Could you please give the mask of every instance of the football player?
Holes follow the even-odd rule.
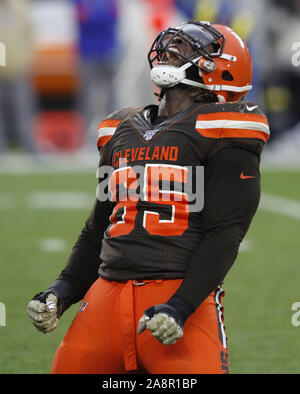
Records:
[[[55,330],[59,319],[69,306],[82,300],[78,312],[55,355],[52,366],[52,373],[121,373],[129,372],[164,373],[229,373],[229,361],[223,314],[222,298],[224,294],[222,286],[225,277],[237,257],[239,246],[248,229],[260,200],[260,155],[264,144],[269,138],[268,120],[256,104],[242,101],[251,88],[252,68],[249,51],[242,39],[228,27],[204,22],[189,21],[174,28],[168,28],[155,38],[148,55],[152,80],[160,90],[158,105],[121,109],[100,122],[98,144],[100,155],[99,175],[105,166],[112,168],[108,181],[109,198],[105,199],[98,197],[65,267],[55,282],[44,292],[37,294],[28,305],[28,316],[37,329],[45,333]],[[187,182],[199,167],[204,167],[204,187],[195,191],[196,198],[204,194],[204,205],[197,210],[192,204],[186,191]]]

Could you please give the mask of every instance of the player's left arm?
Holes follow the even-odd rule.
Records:
[[[203,217],[204,227],[204,238],[192,257],[188,270],[180,287],[167,303],[153,306],[145,311],[138,328],[138,334],[146,328],[164,345],[175,343],[183,334],[184,323],[188,318],[201,304],[215,288],[221,284],[237,257],[239,246],[247,231],[258,206],[260,198],[260,188],[259,155],[253,152],[236,147],[226,147],[215,154],[205,168],[205,181]]]

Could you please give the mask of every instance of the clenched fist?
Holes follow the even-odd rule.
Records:
[[[28,305],[27,313],[30,320],[39,331],[46,333],[53,331],[57,326],[58,321],[57,308],[58,299],[53,293],[48,292],[37,295]]]
[[[194,312],[195,308],[186,300],[179,296],[175,295],[166,303],[164,304],[155,305],[145,310],[143,315],[139,321],[137,332],[138,335],[148,328],[152,335],[160,342],[165,345],[173,344],[183,336],[183,329],[185,322],[190,315]]]

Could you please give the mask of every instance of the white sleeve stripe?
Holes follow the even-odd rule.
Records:
[[[199,129],[207,129],[222,128],[243,129],[261,131],[269,135],[270,135],[270,131],[268,125],[264,124],[266,123],[252,121],[248,121],[228,120],[220,120],[202,121],[198,120],[197,122],[196,120],[196,128]]]
[[[115,131],[116,131],[116,127],[103,127],[98,129],[99,135],[99,137],[110,136],[114,135]]]

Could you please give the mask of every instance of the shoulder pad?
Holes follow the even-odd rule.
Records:
[[[259,139],[266,143],[270,136],[269,124],[266,117],[256,103],[232,102],[230,103],[221,103],[209,106],[209,110],[204,113],[199,113],[196,120],[196,130],[203,136],[210,138],[216,138],[220,139],[227,138],[250,139]]]
[[[100,148],[107,144],[111,138],[112,138],[121,122],[126,120],[132,115],[141,110],[141,107],[128,107],[114,112],[107,116],[104,120],[99,123],[98,128],[98,137],[97,144],[98,148]]]

